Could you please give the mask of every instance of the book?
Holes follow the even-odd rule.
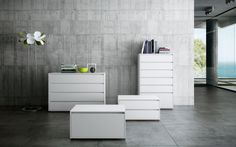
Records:
[[[61,69],[61,72],[64,73],[75,73],[76,71],[76,69]]]
[[[151,41],[151,53],[156,53],[154,52],[155,46],[155,42],[153,38]]]
[[[141,52],[142,55],[144,53],[144,49],[146,40],[144,41],[143,42]]]
[[[144,48],[143,53],[146,54],[148,53],[148,40],[146,40],[144,46]]]
[[[158,51],[159,54],[169,54],[170,53],[170,49],[164,47],[160,47]]]
[[[152,53],[152,45],[151,41],[148,41],[148,52],[149,54]]]
[[[158,53],[158,49],[159,49],[157,41],[154,41],[154,53]]]
[[[77,65],[73,64],[66,64],[68,65],[61,64],[61,72],[65,73],[66,72],[70,72],[68,73],[75,72],[76,72],[77,68]]]
[[[170,51],[160,51],[159,54],[170,54]]]
[[[154,54],[159,52],[159,48],[157,42],[157,40],[156,42],[153,38],[152,40],[148,41],[150,40],[145,40],[143,43],[141,51],[142,54]]]

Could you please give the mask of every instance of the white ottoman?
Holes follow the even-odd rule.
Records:
[[[151,95],[119,95],[118,98],[118,104],[120,105],[124,105],[126,110],[126,120],[160,120],[160,106],[159,99],[157,96]]]
[[[125,139],[126,135],[126,131],[125,112],[125,107],[121,105],[76,105],[71,109],[70,114],[70,138],[73,139],[81,139],[85,138],[98,139],[108,138],[113,139]]]

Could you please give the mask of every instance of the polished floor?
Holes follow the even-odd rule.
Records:
[[[0,112],[0,147],[14,147],[18,146],[31,147],[88,147],[176,147],[174,146],[183,147],[232,147],[236,146],[236,93],[212,87],[195,87],[195,106],[179,106],[174,108],[174,110],[165,110],[161,111],[161,121],[131,121],[127,122],[127,136],[126,140],[69,140],[69,113],[49,113],[46,111],[42,111],[34,113],[25,112],[14,110],[8,110],[2,109]]]
[[[227,90],[236,91],[236,79],[234,78],[218,78],[218,87],[222,88]],[[206,78],[194,78],[194,82],[195,86],[201,86],[206,85]]]

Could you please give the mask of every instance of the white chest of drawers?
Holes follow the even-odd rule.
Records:
[[[165,109],[173,109],[173,55],[171,54],[139,54],[139,62],[138,60],[139,66],[139,94],[142,95],[156,95],[160,100],[160,108]]]
[[[149,95],[119,95],[118,98],[118,104],[120,105],[124,105],[126,110],[126,116],[125,114],[126,120],[160,120],[160,112],[159,99],[157,96]]]
[[[51,111],[68,111],[76,105],[79,104],[105,104],[105,73],[49,73],[49,78],[48,82],[49,86],[48,95],[48,110]]]

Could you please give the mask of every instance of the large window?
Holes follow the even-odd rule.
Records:
[[[236,24],[235,24],[220,28],[219,26],[218,31],[218,72],[218,85],[219,87],[231,90],[236,91]]]
[[[218,28],[218,78],[236,78],[236,45],[235,47],[236,39],[236,24],[222,28]]]

